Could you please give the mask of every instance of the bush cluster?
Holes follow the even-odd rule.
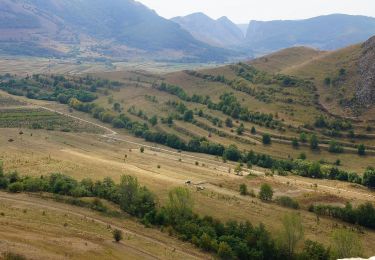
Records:
[[[348,202],[344,208],[336,206],[326,205],[314,205],[310,206],[309,210],[319,215],[333,217],[352,224],[357,224],[365,227],[375,229],[375,209],[373,205],[369,203],[362,204],[355,208]]]

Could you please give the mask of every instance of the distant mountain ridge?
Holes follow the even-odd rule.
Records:
[[[80,44],[86,46],[86,52],[98,53],[98,56],[107,55],[117,56],[138,55],[152,55],[159,52],[161,57],[170,57],[206,60],[222,60],[226,51],[215,48],[196,39],[188,32],[175,23],[159,16],[155,12],[138,2],[131,0],[19,0],[0,0],[0,52],[5,53],[11,53],[23,52],[27,55],[53,53],[62,53],[75,44]]]
[[[244,36],[240,29],[231,21],[226,17],[222,17],[216,20],[213,19],[202,13],[195,13],[190,15],[182,17],[177,17],[170,19],[177,23],[184,29],[190,32],[195,38],[208,44],[220,47],[230,47],[235,46],[239,44],[244,40]]]
[[[284,20],[263,22],[259,21],[251,21],[246,35],[246,46],[249,48],[258,52],[268,53],[273,51],[296,46],[304,46],[316,48],[323,50],[332,50],[337,49],[364,41],[375,34],[375,18],[363,16],[356,16],[340,14],[333,14],[331,15],[321,16],[303,20]]]
[[[216,20],[213,19],[202,13],[195,13],[190,15],[182,17],[177,17],[170,19],[179,24],[183,28],[191,33],[195,38],[199,40],[215,46],[224,47],[230,47],[238,45],[242,43],[244,39],[244,36],[239,27],[231,21],[226,17],[222,17]]]
[[[224,62],[249,58],[291,47],[305,46],[323,50],[331,50],[362,42],[375,35],[375,18],[336,14],[295,21],[271,21],[267,22],[251,21],[247,29],[246,38],[243,31],[247,26],[235,24],[226,17],[215,20],[202,13],[197,13],[182,17],[176,17],[170,20],[161,17],[154,11],[134,0],[0,0],[0,55],[9,55],[73,57],[78,59],[113,60],[152,60],[192,62]]]

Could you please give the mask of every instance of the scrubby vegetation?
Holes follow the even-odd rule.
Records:
[[[64,76],[48,76],[36,74],[35,75],[22,78],[11,77],[7,80],[0,83],[0,89],[1,89],[11,94],[19,96],[25,96],[31,99],[47,100],[52,101],[57,101],[66,105],[72,97],[82,102],[91,102],[97,98],[96,92],[105,88],[112,89],[122,85],[118,82],[111,82],[107,80],[97,79],[88,76],[83,78],[82,77],[76,78],[68,78]]]
[[[75,197],[95,197],[108,200],[118,205],[125,212],[140,219],[145,225],[159,227],[178,237],[184,241],[188,241],[208,252],[212,252],[222,259],[285,259],[287,255],[300,256],[302,257],[310,253],[305,249],[300,255],[277,245],[263,225],[254,226],[248,222],[242,223],[231,221],[225,223],[208,216],[202,217],[193,213],[194,202],[190,192],[187,188],[176,188],[170,191],[168,201],[164,207],[158,207],[155,195],[139,184],[136,178],[129,176],[122,176],[120,184],[115,184],[113,180],[109,178],[95,182],[90,179],[85,179],[78,181],[62,174],[52,174],[48,176],[34,177],[20,176],[16,173],[4,173],[0,165],[0,188],[13,192],[27,191],[32,192],[48,192],[60,195],[67,195]],[[121,231],[114,231],[113,236],[116,241],[120,241],[122,237]]]
[[[294,209],[298,209],[300,208],[299,203],[292,198],[287,196],[280,196],[282,197],[277,197],[275,200],[276,203],[281,206],[290,208]]]
[[[375,208],[371,203],[367,203],[360,205],[355,209],[349,202],[345,207],[341,207],[328,205],[311,205],[309,209],[310,211],[322,216],[327,216],[339,219],[352,224],[357,224],[369,228],[375,229]]]
[[[238,119],[242,120],[246,122],[250,122],[271,128],[277,128],[281,127],[281,122],[274,119],[272,114],[267,114],[256,112],[249,111],[249,110],[241,105],[233,94],[234,93],[224,93],[220,98],[220,102],[216,104],[217,103],[212,102],[208,96],[205,97],[197,95],[194,95],[190,98],[187,93],[179,86],[169,85],[165,83],[161,83],[160,85],[154,85],[154,87],[161,91],[164,91],[170,94],[175,95],[184,101],[197,103],[207,105],[207,108],[220,111],[234,119]]]

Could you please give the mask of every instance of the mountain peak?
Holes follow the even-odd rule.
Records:
[[[182,17],[178,17],[171,19],[176,23],[180,24],[181,27],[190,32],[193,36],[199,40],[207,43],[213,45],[220,47],[229,47],[233,46],[238,45],[243,41],[244,36],[240,29],[231,21],[225,16],[215,20],[203,13],[195,13]]]

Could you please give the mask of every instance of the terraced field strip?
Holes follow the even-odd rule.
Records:
[[[45,109],[41,108],[29,107],[19,107],[17,108],[0,108],[0,128],[31,128],[38,129],[57,130],[69,132],[81,132],[98,133],[102,133],[101,129],[94,126],[83,122],[60,114],[53,111],[49,111]]]

